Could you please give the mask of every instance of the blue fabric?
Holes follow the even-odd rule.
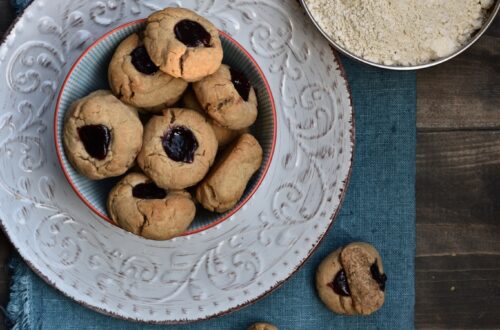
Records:
[[[265,321],[273,323],[282,329],[413,329],[414,320],[415,195],[414,191],[416,130],[415,125],[416,99],[415,72],[395,72],[373,68],[342,57],[342,61],[345,67],[352,91],[356,121],[356,150],[352,178],[344,204],[334,226],[314,255],[307,261],[302,269],[274,293],[253,305],[227,316],[194,324],[175,326],[144,326],[104,316],[89,310],[64,297],[33,274],[17,256],[12,260],[13,276],[11,295],[8,312],[12,325],[17,329],[134,329],[139,327],[143,329],[244,329],[256,321]],[[385,304],[381,310],[368,317],[345,317],[333,314],[322,305],[314,290],[314,272],[320,261],[332,250],[352,241],[366,241],[377,247],[381,253],[388,278]]]
[[[17,13],[19,13],[27,7],[32,1],[33,0],[10,0],[12,5],[16,12]]]

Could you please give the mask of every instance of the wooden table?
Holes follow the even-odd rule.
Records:
[[[463,55],[435,68],[419,71],[417,75],[418,91],[417,126],[418,130],[416,187],[417,191],[416,319],[416,328],[485,328],[500,327],[500,17],[484,37]],[[5,237],[0,233],[0,304],[6,304],[8,292],[8,273],[6,261],[11,248]],[[0,33],[5,32],[14,17],[7,0],[0,0]]]

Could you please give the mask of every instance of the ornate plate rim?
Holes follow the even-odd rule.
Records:
[[[121,315],[96,306],[91,305],[81,299],[72,296],[57,286],[56,283],[46,276],[27,258],[19,247],[14,244],[9,232],[5,226],[4,221],[0,217],[0,228],[11,245],[31,270],[46,283],[59,293],[82,306],[98,313],[118,319],[129,321],[139,324],[168,325],[187,324],[212,319],[230,314],[255,303],[267,297],[289,280],[301,269],[318,248],[327,234],[332,228],[343,205],[350,182],[352,174],[356,147],[356,135],[355,108],[352,99],[352,91],[348,80],[346,71],[341,61],[339,53],[330,45],[329,46],[335,59],[340,75],[344,81],[347,91],[349,100],[350,116],[346,121],[350,123],[349,134],[350,158],[347,174],[340,189],[339,200],[337,207],[329,218],[329,222],[325,230],[318,238],[311,249],[308,250],[306,256],[295,265],[290,273],[284,278],[256,297],[248,300],[241,304],[220,312],[196,319],[156,320],[148,320]],[[16,15],[12,22],[4,34],[0,37],[0,46],[7,42],[10,35],[14,32],[17,25],[30,9],[37,4],[37,0],[33,0],[29,5]],[[231,34],[227,34],[232,38]]]

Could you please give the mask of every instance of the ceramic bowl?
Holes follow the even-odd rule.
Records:
[[[107,76],[109,62],[117,46],[128,36],[143,29],[145,25],[145,20],[139,20],[122,25],[106,34],[93,43],[77,60],[71,68],[62,85],[56,105],[54,121],[54,131],[56,150],[60,164],[65,175],[71,186],[80,199],[94,212],[104,220],[111,222],[106,207],[107,196],[114,185],[119,181],[121,177],[111,178],[97,181],[91,180],[80,174],[72,167],[66,155],[62,142],[62,136],[65,116],[72,103],[96,90],[103,89],[110,89]],[[224,55],[223,63],[235,68],[244,73],[255,88],[258,100],[259,114],[256,123],[251,127],[251,132],[258,140],[264,151],[263,162],[259,171],[253,176],[246,189],[243,196],[236,206],[229,211],[222,214],[210,212],[198,207],[196,218],[185,235],[197,233],[218,224],[236,213],[253,195],[265,177],[271,161],[276,142],[276,111],[271,90],[262,70],[248,52],[237,42],[224,32],[220,32]]]

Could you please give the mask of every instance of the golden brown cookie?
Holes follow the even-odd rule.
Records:
[[[167,191],[156,186],[149,178],[142,174],[138,173],[131,173],[122,179],[111,191],[108,198],[107,207],[112,220],[120,227],[130,232],[148,239],[159,240],[167,240],[177,236],[185,232],[195,217],[196,208],[190,194],[185,191]]]
[[[180,99],[189,84],[180,78],[175,78],[161,71],[151,60],[138,34],[132,34],[121,43],[116,50],[109,65],[108,76],[109,83],[113,92],[119,99],[128,104],[147,110],[152,110],[161,109],[174,104]]]
[[[226,65],[222,65],[215,73],[193,84],[194,91],[199,102],[207,114],[223,127],[235,130],[246,128],[252,125],[256,120],[258,111],[257,108],[257,97],[254,89],[244,75]]]
[[[206,116],[206,114],[197,100],[193,90],[189,88],[183,96],[183,102],[185,107],[189,109],[195,110],[207,118],[207,120],[211,125],[214,131],[217,141],[218,141],[219,149],[223,149],[234,141],[238,137],[249,130],[245,129],[237,130],[232,130],[225,128],[221,126],[211,118]]]
[[[210,125],[205,118],[195,111],[187,109],[174,108],[165,110],[162,116],[153,116],[146,125],[144,134],[143,147],[138,156],[138,163],[142,170],[160,187],[167,189],[183,189],[195,185],[203,179],[214,161],[217,151],[217,141]]]
[[[271,324],[267,323],[259,322],[260,323],[256,323],[249,327],[248,330],[277,330],[279,329],[275,326]]]
[[[133,165],[142,145],[143,127],[139,119],[136,109],[121,102],[109,91],[96,91],[72,104],[65,118],[63,134],[63,142],[68,159],[76,170],[88,178],[96,180],[122,175]]]
[[[206,210],[222,213],[227,211],[236,205],[242,196],[250,179],[253,175],[260,167],[262,163],[263,152],[261,147],[256,139],[252,135],[245,133],[231,146],[225,152],[200,185],[196,188],[196,198]]]
[[[333,252],[325,258],[317,269],[316,278],[316,287],[320,298],[329,309],[339,314],[352,315],[368,315],[378,310],[383,305],[385,296],[384,290],[387,277],[384,273],[381,258],[376,249],[367,243],[358,243],[350,244]]]
[[[164,72],[176,78],[182,78],[189,82],[197,81],[215,72],[222,65],[223,51],[217,28],[207,20],[190,10],[182,8],[166,8],[154,13],[148,17],[145,31],[144,44],[153,62]]]

